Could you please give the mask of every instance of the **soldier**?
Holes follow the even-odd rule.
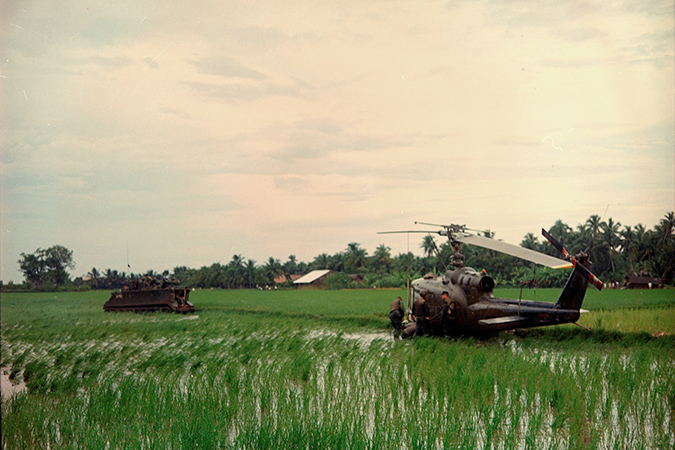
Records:
[[[396,340],[400,335],[402,331],[402,321],[404,313],[404,310],[401,297],[397,297],[390,305],[390,316],[391,323],[394,329],[393,336]]]
[[[441,295],[441,299],[443,300],[443,307],[441,317],[441,323],[443,327],[445,335],[449,335],[452,331],[454,323],[455,317],[455,305],[454,300],[450,299],[448,291],[444,291]]]
[[[426,330],[428,322],[430,318],[430,312],[429,307],[426,301],[427,292],[422,292],[419,298],[414,301],[413,308],[413,315],[416,322],[416,326],[414,336],[413,334],[413,339],[417,336],[423,334]]]

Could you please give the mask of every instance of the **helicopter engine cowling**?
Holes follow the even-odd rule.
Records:
[[[453,284],[461,286],[473,287],[485,292],[490,292],[495,288],[495,280],[485,273],[479,273],[471,268],[465,267],[454,271],[451,277],[451,280]]]

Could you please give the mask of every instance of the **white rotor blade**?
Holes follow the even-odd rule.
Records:
[[[467,244],[479,246],[504,253],[529,261],[555,269],[566,268],[571,268],[574,266],[570,262],[528,249],[519,246],[480,236],[466,234],[458,235],[453,238],[457,241]]]

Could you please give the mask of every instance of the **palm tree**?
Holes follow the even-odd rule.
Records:
[[[90,276],[91,280],[91,286],[93,289],[97,289],[98,287],[99,278],[100,274],[98,270],[97,270],[94,266],[88,274]]]
[[[568,243],[569,235],[574,230],[566,224],[560,219],[555,221],[553,226],[549,229],[549,233],[557,239],[564,247]]]
[[[227,281],[226,283],[228,287],[241,287],[245,282],[244,264],[244,260],[243,256],[235,254],[232,258],[226,270],[226,277]]]
[[[591,215],[588,220],[587,218],[586,224],[591,233],[591,234],[594,238],[600,231],[604,222],[602,220],[600,216],[596,215]]]
[[[624,229],[619,233],[621,249],[628,263],[628,267],[630,272],[634,272],[633,263],[635,250],[636,240],[636,234],[631,226],[624,226]]]
[[[538,251],[540,246],[538,239],[532,232],[526,234],[522,241],[520,245],[524,248],[525,248]]]
[[[381,243],[376,249],[372,257],[371,262],[371,266],[376,272],[383,273],[388,273],[391,262],[391,256],[390,252],[391,248]]]
[[[607,250],[610,266],[613,273],[615,272],[615,267],[614,260],[611,255],[616,252],[616,248],[620,243],[618,235],[621,224],[617,221],[616,224],[610,216],[607,223],[602,223],[602,236],[606,250]]]
[[[434,255],[437,247],[435,241],[434,237],[427,233],[424,237],[420,246],[423,250],[423,254],[428,258]]]
[[[586,220],[586,225],[588,232],[583,242],[585,244],[582,249],[589,255],[591,259],[598,267],[597,273],[602,274],[606,267],[603,254],[602,254],[601,249],[604,245],[600,232],[606,224],[599,215],[592,215]]]
[[[340,272],[344,270],[346,265],[346,253],[342,252],[338,252],[333,255],[329,257],[328,266],[327,268],[335,272]]]
[[[297,272],[297,259],[295,255],[291,255],[288,257],[288,261],[284,264],[283,268],[286,275],[296,274]]]
[[[253,287],[255,276],[256,265],[256,261],[251,259],[248,259],[244,265],[246,276],[248,280],[248,286],[249,288]]]
[[[360,269],[366,266],[367,262],[367,253],[365,249],[361,248],[359,243],[353,242],[348,244],[346,251],[345,269],[349,272],[356,272]]]
[[[654,248],[655,257],[651,263],[656,270],[655,272],[664,282],[669,284],[673,281],[675,269],[675,213],[669,212],[654,229],[654,239],[655,243]]]
[[[656,228],[656,230],[659,234],[660,242],[664,244],[674,237],[675,231],[675,212],[668,212],[664,217]]]
[[[311,268],[314,270],[322,270],[327,269],[329,268],[330,258],[328,254],[326,253],[321,253],[315,257],[311,264]]]
[[[282,266],[279,260],[272,257],[269,257],[268,261],[264,265],[265,276],[267,277],[269,283],[273,282],[274,278],[282,274],[283,270]]]
[[[112,269],[109,268],[105,270],[105,276],[104,274],[105,280],[105,287],[109,289],[111,288],[115,288],[116,287]]]

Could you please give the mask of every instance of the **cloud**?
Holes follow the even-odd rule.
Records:
[[[413,221],[462,222],[498,231],[498,236],[517,243],[523,235],[560,218],[572,224],[619,202],[622,223],[655,222],[673,203],[673,62],[672,5],[616,3],[596,4],[454,2],[450,11],[441,4],[394,1],[327,5],[226,2],[197,7],[187,1],[164,4],[73,2],[53,6],[32,2],[3,15],[2,78],[0,125],[2,160],[2,277],[14,272],[17,254],[58,243],[75,249],[79,267],[126,265],[118,244],[130,239],[135,271],[228,261],[233,251],[258,260],[295,254],[304,261],[321,252],[336,252],[355,240],[370,251],[385,240],[374,231],[412,227]],[[405,250],[405,240],[391,244],[394,253]]]
[[[239,78],[257,80],[267,80],[270,78],[263,73],[249,68],[237,62],[233,58],[225,57],[214,57],[210,56],[194,60],[189,60],[189,63],[196,67],[200,73],[216,75],[225,78]]]
[[[248,102],[253,102],[268,97],[284,96],[295,97],[301,97],[306,95],[301,83],[289,84],[283,84],[271,82],[260,84],[230,83],[225,84],[219,83],[195,82],[184,82],[183,84],[195,90],[210,99],[215,99],[229,103]]]

